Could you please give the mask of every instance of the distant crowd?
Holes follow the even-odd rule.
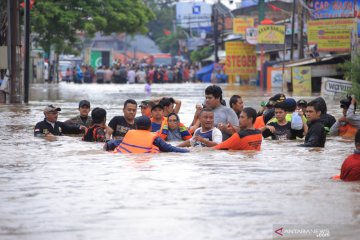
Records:
[[[360,116],[356,111],[357,101],[353,95],[341,100],[339,107],[343,109],[343,114],[338,120],[328,112],[325,100],[319,97],[308,102],[303,99],[296,100],[292,98],[288,98],[282,93],[276,94],[261,104],[260,108],[256,110],[250,107],[244,107],[243,97],[234,94],[230,99],[228,107],[222,96],[222,89],[216,85],[211,85],[204,90],[204,104],[195,106],[193,121],[188,127],[183,124],[178,114],[182,104],[181,100],[170,97],[165,97],[156,99],[144,100],[139,104],[133,99],[127,99],[124,103],[122,116],[115,116],[107,123],[107,113],[105,109],[98,107],[92,109],[90,117],[90,102],[86,100],[79,101],[79,115],[64,122],[56,121],[61,108],[50,105],[44,109],[45,120],[37,123],[34,129],[34,136],[51,137],[64,134],[82,134],[82,140],[90,142],[103,142],[105,150],[123,154],[134,153],[189,152],[189,147],[206,147],[218,150],[251,150],[260,151],[263,139],[270,138],[274,140],[286,140],[305,139],[298,147],[325,147],[327,135],[338,136],[355,140],[356,151],[344,163],[339,178],[346,180],[360,180]],[[136,118],[139,106],[141,116]]]
[[[198,66],[180,62],[172,66],[162,65],[158,66],[137,62],[132,62],[127,64],[115,63],[111,66],[99,66],[96,70],[91,66],[83,66],[81,69],[81,73],[75,66],[73,69],[69,68],[66,71],[65,76],[62,76],[62,80],[67,82],[82,83],[99,83],[97,84],[110,83],[124,84],[127,83],[131,84],[138,83],[172,83],[195,82],[197,81],[196,77],[196,73],[199,69]]]

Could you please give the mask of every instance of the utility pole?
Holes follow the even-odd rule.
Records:
[[[290,59],[293,60],[294,58],[294,45],[295,29],[295,17],[296,5],[296,1],[293,1],[292,15],[291,32],[292,30],[291,41],[291,52]]]
[[[29,99],[29,84],[30,64],[30,0],[25,0],[26,4],[25,5],[25,50],[24,59],[25,57],[24,66],[24,103],[28,103]]]
[[[304,28],[304,9],[302,5],[300,3],[298,10],[298,22],[299,26],[298,35],[298,55],[299,59],[303,59],[304,57],[304,38],[303,34]]]
[[[214,35],[214,47],[215,63],[217,63],[219,62],[218,51],[218,39],[219,35],[218,28],[218,12],[216,8],[216,2],[213,6],[213,25],[214,31],[213,29]]]
[[[9,22],[8,29],[8,37],[9,35],[8,41],[9,51],[10,83],[10,103],[21,103],[21,83],[20,85],[21,80],[19,75],[20,69],[18,62],[19,58],[20,50],[19,45],[19,6],[18,1],[8,0],[8,24]]]
[[[265,0],[259,0],[258,4],[259,12],[259,17],[258,15],[259,21],[259,25],[261,22],[262,21],[263,21],[265,17]]]

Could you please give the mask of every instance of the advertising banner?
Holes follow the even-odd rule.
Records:
[[[245,35],[247,30],[245,29],[254,27],[254,18],[246,17],[237,17],[233,19],[233,32],[234,34],[238,34]]]
[[[326,97],[331,96],[329,97],[340,96],[338,97],[344,96],[350,91],[352,87],[352,83],[348,81],[337,79],[332,78],[322,77],[321,96]]]
[[[311,86],[311,67],[293,67],[292,70],[292,76],[293,90],[293,94],[297,96],[311,96],[312,89]]]
[[[267,85],[268,89],[277,88],[282,88],[283,86],[283,76],[288,69],[289,68],[275,67],[267,67]]]
[[[95,69],[102,65],[102,56],[101,51],[98,51],[92,50],[90,56],[90,65]]]
[[[256,74],[257,71],[256,66],[256,59],[255,46],[251,45],[241,42],[225,42],[226,56],[226,63],[225,67],[226,71],[226,74],[231,75],[250,76],[248,75]]]
[[[257,28],[247,28],[246,31],[246,40],[249,44],[256,45],[258,42],[257,38],[258,38]]]
[[[313,0],[310,7],[314,10],[313,13],[313,19],[320,19],[341,18],[352,18],[354,17],[355,9],[355,1],[353,0]]]
[[[211,31],[211,21],[212,9],[211,5],[203,2],[177,2],[176,5],[176,21],[178,26],[185,29],[202,29],[207,32]]]
[[[334,19],[314,20],[308,21],[308,40],[309,44],[318,44],[318,51],[328,51],[345,52],[350,50],[351,42],[351,34],[353,29],[356,29],[356,22],[353,18],[346,19]]]
[[[285,26],[283,25],[259,25],[258,28],[258,43],[261,44],[284,44],[285,38]]]

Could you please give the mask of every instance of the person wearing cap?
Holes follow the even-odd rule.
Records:
[[[89,116],[90,108],[90,102],[86,100],[81,100],[79,103],[79,107],[78,109],[80,114],[77,116],[66,121],[64,122],[67,124],[77,126],[84,125],[82,126],[90,127],[92,124],[92,118],[93,117]]]
[[[356,104],[356,100],[357,99],[349,97],[349,98],[342,99],[340,102],[340,106],[343,110],[343,116],[338,119],[335,123],[330,129],[329,135],[335,136],[339,136],[347,138],[353,138],[360,127],[360,116],[354,112],[354,107],[350,108],[350,106],[354,106]],[[353,99],[354,99],[354,103],[352,103]]]
[[[274,118],[274,105],[279,102],[283,102],[286,98],[285,94],[279,93],[269,98],[270,99],[266,102],[262,102],[261,107],[257,114],[257,118],[255,119],[254,128],[257,129],[262,129],[270,120]]]
[[[355,149],[354,154],[351,155],[346,158],[343,163],[341,169],[340,179],[344,181],[359,181],[360,179],[360,130],[357,130],[356,134],[355,135]]]
[[[235,132],[239,130],[239,120],[234,110],[221,104],[222,100],[222,90],[219,86],[215,85],[210,85],[205,90],[205,102],[206,108],[212,109],[214,113],[214,124],[222,133],[223,141],[227,139]]]
[[[136,129],[134,130],[129,130],[126,134],[122,141],[116,148],[113,152],[116,153],[131,154],[148,153],[171,152],[177,152],[184,153],[189,152],[187,149],[183,149],[175,147],[167,143],[162,139],[161,139],[157,133],[151,132],[151,122],[149,118],[145,116],[142,116],[135,119]]]
[[[44,110],[45,119],[42,121],[37,123],[34,128],[34,136],[38,137],[39,135],[40,137],[47,136],[60,136],[64,134],[78,134],[83,133],[81,132],[87,128],[83,126],[72,126],[67,124],[63,122],[57,121],[58,117],[58,112],[60,112],[61,108],[53,106],[54,105],[48,105]]]
[[[151,116],[151,111],[152,107],[156,105],[153,101],[148,100],[144,100],[144,102],[143,100],[139,106],[141,109],[141,114],[142,116],[146,116],[150,118]]]
[[[105,142],[106,140],[106,110],[102,108],[94,108],[91,113],[91,116],[93,120],[93,124],[88,128],[86,130],[84,135],[82,139],[83,141],[92,142]]]
[[[159,132],[159,134],[162,130],[164,125],[167,124],[167,118],[164,117],[164,109],[163,105],[159,104],[157,104],[151,108],[151,113],[152,119],[151,117],[152,132]]]
[[[260,130],[253,127],[257,114],[256,110],[250,107],[245,107],[240,115],[239,121],[240,131],[234,133],[230,138],[223,142],[215,146],[214,149],[221,150],[253,150],[260,151],[261,147],[262,139],[262,135]]]
[[[297,110],[302,110],[303,113],[307,112],[306,111],[307,103],[308,102],[302,99],[301,99],[297,101]]]

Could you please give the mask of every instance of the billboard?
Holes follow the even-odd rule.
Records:
[[[233,19],[233,32],[234,34],[238,34],[245,35],[247,30],[245,29],[254,27],[254,18],[248,17],[237,17]]]
[[[344,80],[322,77],[321,96],[325,97],[332,96],[330,97],[339,96],[337,97],[345,96],[352,88],[352,83],[348,81]]]
[[[313,0],[310,6],[313,10],[313,11],[312,15],[314,19],[320,19],[341,18],[352,18],[354,17],[355,9],[355,1],[353,0]]]
[[[292,70],[292,76],[293,90],[293,94],[297,96],[311,96],[312,89],[311,86],[311,67],[293,67]]]
[[[285,26],[283,25],[259,25],[258,28],[258,43],[261,44],[284,44],[285,38]]]
[[[176,21],[178,26],[185,29],[193,28],[198,29],[202,29],[208,32],[212,31],[211,30],[211,21],[212,9],[211,5],[203,2],[177,2],[176,5]]]
[[[353,18],[347,18],[343,19],[334,19],[314,20],[308,21],[308,40],[309,44],[318,44],[318,51],[326,51],[343,52],[350,51],[351,41],[351,34],[356,25],[356,23]]]
[[[256,74],[257,71],[256,66],[256,59],[255,46],[251,45],[238,41],[232,42],[225,42],[226,56],[226,62],[225,64],[226,74],[231,75],[250,76],[248,75]]]

